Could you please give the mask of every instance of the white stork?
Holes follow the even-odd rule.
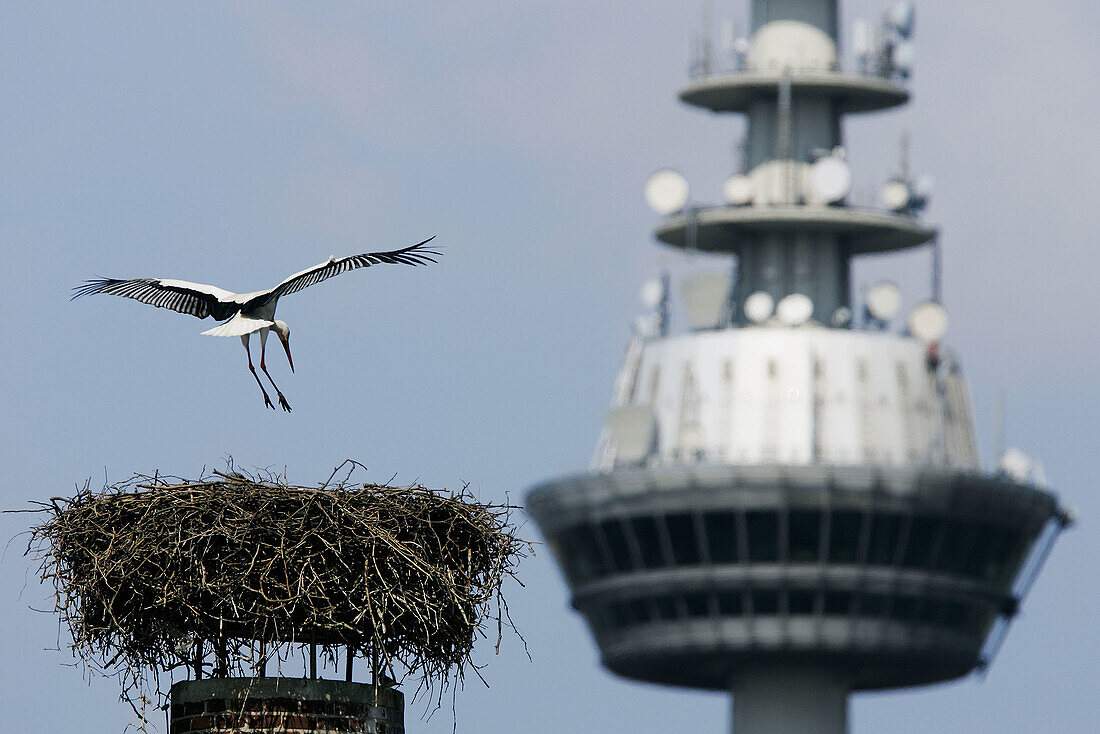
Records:
[[[289,344],[290,329],[286,323],[274,317],[279,298],[347,271],[382,263],[404,264],[413,266],[435,262],[440,253],[424,247],[433,237],[414,245],[393,251],[359,254],[338,259],[334,256],[325,262],[292,275],[273,288],[257,292],[238,294],[214,286],[171,279],[146,278],[134,279],[92,279],[75,288],[72,298],[101,293],[127,297],[148,304],[203,318],[210,317],[225,322],[201,334],[225,337],[240,336],[248,357],[248,366],[262,392],[266,407],[274,407],[252,363],[249,342],[252,333],[259,331],[261,343],[261,368],[278,394],[279,405],[288,412],[292,409],[267,370],[265,364],[265,345],[269,330],[274,331],[281,340],[293,373],[294,369]]]

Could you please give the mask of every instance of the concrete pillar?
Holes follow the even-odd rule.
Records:
[[[226,734],[243,731],[256,731],[268,734],[314,734],[334,732],[373,734],[403,734],[403,694],[391,688],[381,688],[376,702],[373,685],[340,681],[282,678],[214,678],[176,683],[171,689],[170,734]]]
[[[848,734],[847,700],[849,691],[844,676],[829,668],[797,665],[790,665],[745,672],[738,675],[732,686],[733,696],[733,734]]]

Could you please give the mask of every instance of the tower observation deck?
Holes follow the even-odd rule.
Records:
[[[864,319],[854,319],[849,274],[853,258],[932,243],[937,232],[919,219],[923,194],[901,177],[883,188],[886,209],[850,207],[842,117],[905,104],[912,6],[897,7],[863,40],[858,71],[844,71],[837,60],[837,0],[752,0],[752,35],[736,46],[733,64],[719,72],[706,57],[679,97],[686,103],[718,113],[745,114],[749,120],[741,171],[726,184],[728,204],[690,208],[677,192],[656,229],[656,239],[672,247],[728,253],[737,265],[729,280],[700,277],[683,282],[689,331],[668,333],[668,286],[654,288],[654,317],[641,322],[627,351],[591,471],[548,480],[530,490],[526,503],[565,574],[574,607],[587,621],[606,667],[628,679],[733,693],[736,733],[847,732],[847,695],[855,691],[906,687],[955,679],[989,663],[1058,532],[1071,520],[1040,476],[1013,462],[994,472],[982,470],[966,380],[954,352],[940,345],[947,317],[937,295],[914,309],[902,334],[888,328],[897,311],[897,289],[871,289]]]

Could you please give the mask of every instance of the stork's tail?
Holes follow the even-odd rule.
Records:
[[[257,331],[264,328],[271,328],[275,322],[269,320],[250,318],[239,313],[224,323],[201,333],[205,335],[224,337],[243,336]]]

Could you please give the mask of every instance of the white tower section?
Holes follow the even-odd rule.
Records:
[[[979,471],[980,467],[968,392],[963,378],[951,360],[932,360],[926,342],[889,333],[826,328],[812,324],[791,327],[778,324],[701,332],[644,341],[636,367],[622,377],[626,382],[609,414],[609,428],[594,460],[596,471],[610,471],[616,467],[711,463],[907,467]],[[641,457],[636,447],[637,424],[653,422],[656,431]],[[618,453],[619,443],[629,444],[627,455]]]

